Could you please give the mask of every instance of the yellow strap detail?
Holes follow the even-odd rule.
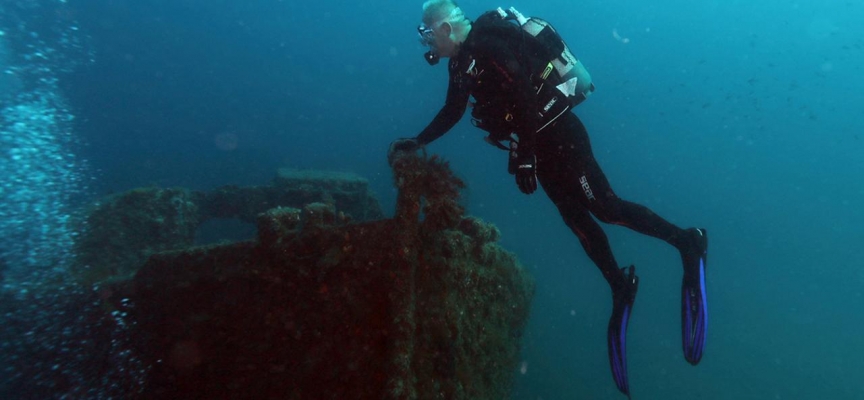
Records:
[[[549,62],[543,72],[540,77],[541,77],[542,80],[545,80],[554,69],[553,63]]]

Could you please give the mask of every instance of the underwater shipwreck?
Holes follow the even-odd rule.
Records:
[[[87,229],[78,242],[75,276],[82,284],[96,287],[106,312],[124,311],[133,352],[148,371],[137,386],[140,398],[167,399],[508,399],[519,359],[520,339],[528,318],[535,284],[516,258],[497,244],[498,228],[467,215],[457,199],[464,185],[441,159],[409,155],[396,160],[393,179],[399,194],[394,218],[385,219],[365,180],[352,174],[281,170],[270,186],[252,187],[226,186],[206,193],[179,189],[137,189],[115,195],[95,205],[86,218]],[[257,237],[253,240],[194,246],[196,232],[208,219],[237,219],[257,226]]]

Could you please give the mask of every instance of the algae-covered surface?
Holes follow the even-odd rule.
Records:
[[[276,185],[284,188],[302,181],[302,193],[336,193],[308,203],[276,205],[255,215],[259,235],[255,240],[207,246],[189,246],[149,253],[131,278],[103,282],[106,310],[123,310],[128,313],[130,342],[141,363],[148,366],[140,394],[143,398],[272,399],[507,399],[519,357],[519,346],[533,294],[533,282],[512,254],[497,245],[498,229],[478,219],[466,216],[457,196],[463,185],[441,159],[406,156],[394,164],[394,181],[400,191],[395,218],[358,221],[339,208],[338,193],[348,186],[334,186],[332,182],[346,182],[345,176],[304,173],[302,180],[289,178],[297,172],[281,172]],[[149,193],[149,198],[186,196],[183,190]],[[143,220],[148,223],[158,219],[152,211]],[[316,188],[316,178],[324,182]]]
[[[284,207],[301,208],[312,203],[330,204],[339,210],[340,218],[364,221],[384,218],[378,202],[368,189],[368,181],[354,174],[341,172],[305,171],[281,169],[270,186],[223,186],[210,191],[193,191],[183,188],[140,188],[107,197],[93,206],[81,224],[81,234],[75,245],[75,261],[71,269],[74,276],[81,284],[91,284],[113,279],[130,278],[150,255],[163,251],[186,248],[193,245],[199,228],[207,221],[215,219],[233,219],[254,224],[259,215],[273,208]]]

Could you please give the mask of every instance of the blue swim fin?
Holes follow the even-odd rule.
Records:
[[[629,318],[633,307],[638,286],[638,278],[635,274],[635,266],[622,269],[624,276],[624,284],[613,289],[613,308],[608,327],[607,334],[608,354],[613,377],[619,390],[630,398],[626,353],[626,335]]]
[[[684,271],[682,286],[682,330],[683,348],[685,359],[694,366],[700,362],[705,347],[708,318],[706,283],[705,277],[706,271],[708,241],[706,229],[691,228],[686,231],[692,235],[692,240],[687,250],[681,252]]]

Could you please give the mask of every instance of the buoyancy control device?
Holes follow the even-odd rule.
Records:
[[[562,115],[585,100],[596,89],[585,66],[573,54],[563,39],[549,22],[537,17],[526,17],[513,7],[506,10],[500,8],[480,18],[496,15],[502,20],[511,22],[519,27],[534,49],[530,54],[542,58],[541,65],[546,65],[532,77],[536,87],[538,98],[542,103],[538,111],[541,115],[541,126],[537,129],[538,133],[554,122]],[[476,107],[472,112],[474,125],[489,132],[488,142],[500,148],[507,148],[499,143],[510,138],[513,131],[508,131],[509,120],[498,121],[501,110],[486,110]],[[505,119],[511,115],[505,113]]]

